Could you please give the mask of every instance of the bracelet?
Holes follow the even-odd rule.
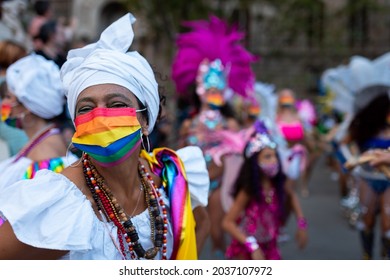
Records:
[[[253,252],[259,248],[259,246],[255,237],[251,236],[249,236],[245,239],[245,243],[244,244],[247,250],[251,253]]]
[[[305,218],[298,218],[297,221],[297,225],[299,229],[307,229],[307,222]]]

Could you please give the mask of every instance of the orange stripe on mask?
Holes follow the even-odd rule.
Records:
[[[118,127],[135,126],[140,124],[136,116],[118,116],[113,118],[102,116],[101,117],[97,117],[90,121],[77,125],[76,133],[75,133],[74,137],[80,137],[87,130],[89,134],[93,134],[103,132],[107,130],[107,127]]]

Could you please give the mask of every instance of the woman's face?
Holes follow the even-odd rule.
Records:
[[[294,95],[292,91],[288,90],[282,90],[279,94],[278,102],[280,107],[283,108],[293,108],[295,101]]]
[[[98,107],[103,108],[128,108],[126,107],[135,108],[136,110],[140,109],[139,106],[138,100],[133,93],[127,89],[121,86],[113,84],[103,84],[99,85],[95,85],[87,88],[81,92],[77,99],[75,113],[75,117],[80,115],[85,114]],[[146,119],[142,115],[141,113],[137,113],[137,118],[141,125],[143,134],[148,136],[148,127]]]
[[[273,149],[266,147],[259,153],[258,158],[258,163],[261,165],[265,165],[274,164],[278,162],[276,151]]]

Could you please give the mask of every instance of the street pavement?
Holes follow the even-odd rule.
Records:
[[[286,227],[286,232],[290,236],[290,240],[286,242],[280,243],[282,258],[286,260],[357,260],[361,259],[361,251],[358,231],[349,224],[340,206],[340,199],[338,185],[334,178],[332,181],[332,171],[326,166],[325,157],[320,157],[315,166],[309,184],[310,196],[305,198],[299,195],[303,210],[308,222],[308,230],[309,240],[307,246],[302,250],[299,249],[294,239],[294,235],[296,230],[296,224],[295,217],[292,215]],[[211,252],[211,247],[209,239],[199,257],[201,259],[223,259],[223,255],[220,252],[216,254]],[[375,245],[376,249],[374,259],[379,259],[379,237]]]

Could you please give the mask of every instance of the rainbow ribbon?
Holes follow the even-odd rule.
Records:
[[[192,210],[187,179],[183,163],[174,151],[166,148],[160,148],[153,150],[153,154],[149,154],[143,149],[140,156],[148,161],[153,173],[162,178],[162,184],[168,196],[170,203],[170,211],[172,222],[174,245],[171,257],[172,260],[195,260],[198,258],[197,254],[195,228],[195,221]]]

